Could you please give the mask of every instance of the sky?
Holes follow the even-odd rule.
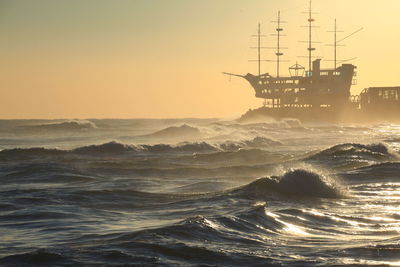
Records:
[[[0,0],[0,119],[43,118],[47,119],[64,118],[176,118],[199,117],[229,117],[239,115],[251,108],[261,107],[262,100],[255,98],[253,89],[245,80],[224,76],[223,71],[241,74],[257,73],[257,64],[249,61],[257,57],[256,51],[249,48],[256,45],[256,39],[250,37],[257,33],[257,24],[261,23],[262,31],[266,36],[263,40],[263,46],[275,47],[274,22],[279,9],[284,22],[285,35],[280,43],[286,48],[280,75],[288,74],[287,68],[297,62],[305,66],[308,60],[300,56],[307,55],[306,44],[299,42],[307,40],[307,29],[300,26],[307,24],[307,16],[308,0],[76,0]],[[343,42],[344,46],[339,48],[338,59],[358,58],[350,62],[357,66],[357,85],[352,87],[352,93],[357,94],[364,88],[375,86],[400,86],[398,70],[400,34],[400,0],[373,0],[314,0],[315,38],[316,56],[322,57],[322,68],[332,68],[333,49],[326,45],[333,42],[332,30],[335,17],[340,30],[339,39],[362,27],[362,31]],[[276,73],[275,63],[262,63],[262,72]],[[262,51],[263,59],[274,59],[274,50],[267,49]]]

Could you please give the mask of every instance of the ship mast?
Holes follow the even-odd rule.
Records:
[[[258,76],[262,75],[261,74],[261,25],[262,24],[258,23]]]
[[[334,68],[336,71],[337,65],[337,21],[335,17],[334,24]]]
[[[280,40],[281,34],[280,34],[283,30],[283,28],[281,28],[281,22],[280,11],[278,11],[277,26],[276,30],[277,32],[277,49],[276,53],[277,59],[277,76],[279,79],[280,73],[280,57],[284,55],[283,54],[280,49]]]
[[[280,66],[281,62],[285,62],[279,58],[284,55],[282,51],[283,49],[287,49],[287,47],[281,47],[281,37],[284,36],[286,36],[281,33],[284,29],[280,26],[284,23],[288,23],[286,21],[282,21],[281,18],[281,12],[279,11],[278,10],[277,19],[276,21],[271,21],[271,23],[276,23],[276,27],[275,29],[277,33],[275,34],[271,34],[271,36],[276,36],[277,38],[277,43],[276,47],[268,47],[271,49],[275,49],[276,61],[273,62],[276,62],[276,77],[279,78],[280,76]]]
[[[308,45],[309,59],[309,72],[313,71],[312,70],[312,52],[315,51],[315,48],[312,47],[312,24],[315,20],[312,17],[312,0],[310,0],[309,3],[309,13],[308,11],[309,16],[308,20],[309,24],[309,38],[308,42],[309,46]]]
[[[337,66],[337,49],[339,45],[338,46],[337,35],[338,31],[339,33],[337,26],[337,20],[335,17],[334,22],[334,30],[332,31],[327,31],[334,33],[334,41],[332,45],[329,44],[329,46],[333,46],[334,50],[334,60],[333,58],[334,66],[334,70],[336,70]],[[331,59],[330,61],[332,61]]]
[[[261,77],[261,61],[270,61],[268,60],[262,60],[261,57],[261,49],[265,48],[267,47],[261,47],[261,38],[266,36],[261,34],[261,23],[258,23],[258,28],[257,35],[254,35],[252,36],[257,38],[257,47],[250,47],[257,49],[258,53],[258,55],[257,60],[250,60],[248,61],[252,62],[256,61],[258,64],[258,77]],[[266,106],[266,99],[264,99],[264,104],[262,105]]]
[[[334,69],[336,70],[339,61],[340,62],[344,62],[353,60],[356,58],[353,58],[345,60],[339,60],[337,59],[337,55],[338,47],[343,46],[345,45],[339,44],[343,41],[354,35],[364,29],[362,28],[361,28],[355,31],[343,38],[339,40],[337,38],[337,33],[342,32],[344,31],[339,31],[337,25],[337,20],[335,17],[334,24],[334,30],[332,31],[327,31],[329,32],[333,32],[334,34],[334,42],[333,44],[329,44],[329,46],[333,46],[334,50],[334,59],[328,61],[333,61],[334,63]]]
[[[261,34],[261,25],[259,22],[258,27],[257,35],[254,35],[252,36],[257,38],[257,46],[255,47],[250,47],[256,49],[257,49],[258,55],[257,59],[255,60],[248,60],[251,62],[257,62],[258,64],[258,76],[261,76],[261,61],[269,61],[267,60],[262,60],[261,57],[261,49],[265,48],[266,47],[261,47],[261,38],[266,36]]]

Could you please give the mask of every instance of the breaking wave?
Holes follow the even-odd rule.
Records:
[[[220,149],[224,150],[225,151],[234,151],[238,150],[242,148],[263,148],[274,147],[284,145],[280,142],[269,138],[258,136],[254,138],[249,140],[237,141],[226,141],[218,145]]]
[[[331,167],[351,168],[355,168],[369,165],[375,162],[389,161],[397,159],[396,155],[391,153],[387,147],[383,144],[367,144],[348,143],[336,145],[328,149],[319,152],[306,158],[305,160],[313,162],[313,163]]]
[[[299,119],[291,118],[285,118],[278,120],[268,116],[266,116],[264,112],[259,112],[259,110],[249,110],[246,114],[242,115],[240,119],[238,121],[241,123],[263,123],[267,124],[271,126],[282,128],[304,128],[304,127]]]
[[[322,174],[302,169],[294,169],[288,171],[281,176],[276,176],[261,178],[239,189],[240,194],[244,194],[247,198],[263,198],[271,196],[271,193],[277,193],[284,194],[289,196],[310,197],[333,198],[339,198],[345,196],[343,189],[335,180]]]
[[[96,155],[103,154],[117,154],[133,152],[138,151],[134,146],[123,144],[113,141],[111,142],[106,143],[99,145],[93,145],[77,148],[71,151],[72,153]]]
[[[210,153],[220,151],[219,149],[205,142],[193,142],[195,143],[188,142],[184,142],[176,145],[175,146],[166,144],[150,145],[141,145],[140,147],[145,151],[158,153],[165,152],[171,152],[192,153]]]
[[[367,156],[371,155],[375,157],[385,157],[390,155],[389,150],[384,144],[369,144],[365,145],[363,144],[349,143],[344,144],[340,144],[332,147],[328,149],[322,151],[312,157],[312,158],[325,157],[345,156],[349,155],[354,156],[354,155]]]
[[[85,146],[70,150],[65,150],[42,148],[23,148],[7,149],[0,151],[0,158],[5,160],[29,158],[40,156],[59,156],[75,154],[96,156],[113,155],[122,155],[144,153],[181,153],[185,154],[218,152],[220,149],[205,142],[186,142],[175,145],[166,144],[144,145],[132,145],[124,144],[114,141],[98,145],[93,145]]]
[[[73,120],[71,121],[66,121],[62,122],[45,124],[35,125],[30,125],[20,126],[20,128],[25,130],[44,131],[66,131],[87,130],[97,129],[97,125],[90,121]]]
[[[7,149],[0,151],[0,159],[8,160],[13,159],[33,158],[39,156],[43,157],[50,156],[60,156],[73,154],[99,156],[112,155],[121,155],[134,154],[153,153],[157,154],[162,153],[201,154],[209,154],[210,160],[220,157],[224,155],[229,157],[232,155],[236,155],[235,157],[245,159],[249,157],[257,157],[261,154],[269,154],[257,148],[262,147],[277,146],[282,144],[278,141],[262,137],[257,137],[253,139],[236,142],[227,142],[216,144],[210,144],[206,142],[182,142],[174,145],[170,144],[153,144],[155,145],[143,144],[133,145],[129,144],[125,144],[114,141],[101,144],[97,144],[79,147],[71,150],[63,150],[52,148],[35,147],[29,148],[19,148]],[[226,154],[214,155],[212,153],[224,153]],[[231,152],[237,152],[237,154],[230,154]]]
[[[172,126],[153,133],[146,135],[147,137],[164,138],[173,138],[192,137],[198,137],[201,133],[199,129],[195,127],[190,126],[186,124],[184,124],[180,126]]]

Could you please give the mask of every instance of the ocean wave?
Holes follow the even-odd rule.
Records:
[[[275,163],[287,160],[286,156],[282,154],[263,150],[254,148],[252,149],[241,149],[234,151],[224,151],[208,154],[196,154],[190,157],[192,160],[198,163],[228,163],[231,165],[235,164],[240,165],[249,165],[260,164]]]
[[[37,250],[30,252],[19,254],[8,256],[0,259],[0,264],[7,266],[13,267],[26,266],[61,266],[79,264],[72,259],[66,257],[59,253],[45,249],[37,249]]]
[[[219,148],[225,151],[236,151],[242,148],[266,148],[279,146],[283,145],[281,142],[274,140],[270,138],[259,136],[256,137],[252,139],[239,141],[226,141],[217,145]]]
[[[47,157],[55,157],[65,155],[66,151],[56,149],[36,148],[16,148],[12,149],[0,150],[0,160],[9,160],[24,159],[28,159],[34,157],[34,158],[38,157],[42,158]]]
[[[352,155],[366,155],[385,156],[389,155],[389,151],[387,147],[383,144],[367,144],[345,143],[347,144],[342,144],[336,145],[319,153],[315,155],[315,157],[324,156],[331,156]]]
[[[70,221],[75,218],[79,221],[79,216],[71,212],[51,211],[42,211],[38,209],[36,210],[19,210],[7,213],[6,215],[0,215],[0,220],[4,223],[12,223],[17,224],[22,223],[20,224],[33,223],[38,221],[61,220],[65,222]]]
[[[266,234],[270,230],[276,232],[279,226],[274,219],[266,214],[265,206],[258,206],[245,209],[233,214],[209,217],[200,215],[188,218],[175,224],[154,229],[141,231],[127,237],[122,237],[122,240],[128,239],[134,237],[137,239],[144,239],[149,233],[153,233],[155,232],[161,235],[167,235],[168,237],[180,240],[189,240],[196,241],[206,240],[210,242],[235,242],[256,245],[262,245],[263,241],[261,239],[257,240],[257,236],[252,237],[252,234]],[[230,231],[242,234],[231,235],[227,234]],[[117,239],[121,242],[121,237]],[[263,226],[263,229],[258,226]]]
[[[249,121],[241,122],[237,124],[235,124],[225,125],[235,129],[251,130],[249,129],[257,130],[286,130],[284,129],[291,130],[300,130],[302,131],[307,129],[299,120],[295,119],[291,119],[287,118],[289,119],[274,120],[276,119],[271,120]]]
[[[93,237],[96,239],[100,238],[106,242],[110,246],[115,246],[124,249],[126,245],[131,252],[138,256],[154,256],[160,259],[163,263],[178,262],[184,265],[188,264],[203,265],[246,266],[248,262],[252,262],[262,266],[271,266],[272,263],[276,263],[271,252],[267,252],[263,248],[265,245],[266,235],[279,231],[279,228],[283,228],[284,224],[280,223],[270,216],[266,215],[264,207],[258,207],[245,210],[237,214],[225,215],[212,217],[197,215],[172,224],[151,229],[142,230],[135,232],[119,233],[97,237]],[[101,247],[92,247],[91,249],[101,253]]]
[[[39,147],[29,148],[21,148],[7,149],[0,151],[0,160],[10,160],[43,157],[50,157],[72,155],[79,155],[102,156],[115,155],[113,156],[132,154],[161,153],[181,153],[185,154],[202,153],[209,153],[221,151],[220,149],[205,142],[189,142],[179,143],[175,145],[165,144],[145,145],[130,145],[121,143],[114,141],[109,142],[97,145],[91,145],[79,147],[71,150],[66,150],[43,148]]]
[[[365,181],[366,180],[370,180],[375,183],[381,181],[399,181],[400,179],[399,172],[400,174],[400,162],[386,162],[382,163],[378,163],[363,167],[352,170],[347,172],[343,174],[343,177],[352,180],[356,181],[361,180]]]
[[[109,189],[87,190],[78,190],[73,192],[63,199],[69,203],[80,203],[80,205],[87,207],[92,207],[98,209],[106,209],[116,211],[122,210],[125,211],[150,208],[163,207],[172,203],[188,198],[190,196],[174,194],[154,193],[145,192],[130,188],[122,189],[111,188]]]
[[[0,178],[3,182],[8,181],[13,181],[17,180],[21,182],[23,179],[25,182],[30,181],[35,181],[43,183],[47,183],[49,182],[53,183],[76,182],[82,182],[91,181],[97,178],[93,174],[77,169],[65,164],[48,162],[36,162],[34,163],[29,163],[19,164],[15,166],[11,166],[2,169],[0,174]]]
[[[195,127],[187,125],[188,124],[184,124],[180,126],[172,126],[155,132],[144,136],[147,136],[145,137],[164,138],[175,138],[190,137],[194,138],[200,136],[201,133],[199,129]]]
[[[220,151],[218,148],[205,142],[182,142],[184,143],[179,143],[175,146],[166,144],[148,145],[140,145],[139,147],[144,151],[156,153],[169,153],[173,152],[186,153],[210,153]]]
[[[86,121],[78,120],[70,120],[72,121],[68,121],[53,123],[34,125],[28,125],[20,126],[19,125],[20,129],[36,131],[66,131],[87,130],[92,130],[97,128],[96,124],[90,121],[84,120]]]
[[[137,150],[134,146],[123,144],[114,141],[110,142],[98,145],[91,145],[77,148],[69,152],[83,154],[97,155],[102,154],[119,154],[123,153],[136,152]]]
[[[261,178],[237,190],[242,195],[248,198],[267,198],[272,194],[277,193],[295,197],[309,197],[332,198],[339,198],[345,196],[343,189],[335,180],[322,174],[302,169],[291,169],[281,176],[276,176]]]
[[[280,266],[282,262],[282,256],[270,246],[283,235],[291,237],[301,235],[310,235],[307,231],[312,229],[312,225],[307,225],[308,221],[303,225],[295,224],[302,221],[295,216],[291,216],[271,211],[264,205],[258,205],[241,209],[233,213],[210,216],[197,215],[173,223],[133,232],[125,232],[100,235],[88,235],[81,238],[80,242],[86,249],[86,254],[96,252],[96,255],[104,255],[105,246],[101,244],[107,244],[106,249],[118,248],[127,253],[137,255],[136,259],[130,259],[130,263],[140,264],[143,257],[158,258],[163,264],[201,265],[246,266],[251,262],[258,266]],[[304,260],[300,260],[296,257],[284,257],[285,264],[292,264],[296,266],[303,266],[307,263],[313,264]],[[108,264],[113,263],[114,259],[109,258]],[[296,211],[301,213],[301,209]]]
[[[370,244],[363,246],[354,247],[345,249],[346,253],[358,255],[369,255],[373,260],[380,259],[385,259],[385,266],[397,266],[400,253],[400,240],[397,238],[389,241],[377,242],[374,244]],[[394,264],[389,264],[391,262]]]
[[[111,175],[117,175],[133,177],[153,177],[166,178],[179,177],[202,178],[208,178],[212,177],[217,178],[249,177],[258,177],[270,172],[275,168],[272,164],[231,166],[215,167],[212,168],[208,166],[200,167],[190,167],[164,168],[126,168],[126,169],[119,167],[115,169],[113,165],[109,169],[106,163],[102,163],[96,170],[104,175],[110,174]]]
[[[258,136],[251,140],[247,140],[243,142],[246,146],[251,147],[262,147],[275,146],[279,146],[283,144],[280,142],[269,138],[263,137]]]
[[[368,165],[372,162],[387,161],[397,159],[396,155],[391,153],[387,147],[383,144],[368,144],[346,143],[342,144],[336,145],[330,148],[317,153],[305,159],[307,161],[311,161],[317,164],[327,165],[331,167],[355,168],[363,166]]]
[[[259,108],[261,109],[251,110],[251,109],[237,120],[241,123],[276,123],[279,125],[283,125],[291,127],[302,127],[302,123],[299,119],[291,118],[285,118],[278,120],[272,117],[267,115],[263,112],[263,108]]]

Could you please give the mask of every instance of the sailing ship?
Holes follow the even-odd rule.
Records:
[[[276,76],[269,73],[261,74],[261,27],[259,23],[258,34],[258,75],[251,74],[241,75],[223,72],[227,75],[240,77],[246,79],[254,89],[256,97],[264,99],[263,105],[260,109],[250,110],[240,118],[244,120],[263,117],[282,118],[297,118],[303,121],[324,121],[333,122],[348,121],[361,122],[369,120],[400,120],[400,87],[377,87],[364,89],[360,95],[351,95],[351,87],[356,81],[356,66],[352,64],[342,64],[338,67],[337,48],[340,42],[359,32],[362,28],[337,41],[337,26],[335,18],[334,37],[334,67],[330,69],[321,69],[321,59],[313,59],[313,32],[312,1],[310,0],[308,14],[308,48],[308,69],[297,63],[289,68],[290,76],[280,76],[280,57],[283,56],[280,40],[282,30],[280,12],[278,14],[276,33],[277,38],[276,57]]]

